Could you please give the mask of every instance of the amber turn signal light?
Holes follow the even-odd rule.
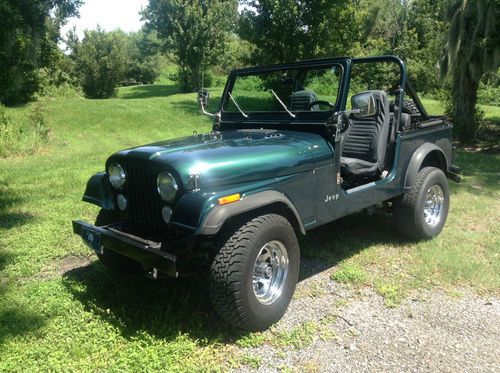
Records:
[[[241,195],[238,193],[239,194],[234,194],[219,198],[218,201],[219,205],[223,205],[239,201],[241,199]]]

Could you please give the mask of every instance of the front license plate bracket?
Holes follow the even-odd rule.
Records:
[[[93,250],[98,254],[103,254],[103,247],[101,243],[101,233],[97,231],[87,227],[82,227],[81,230],[81,236],[85,245],[86,245]]]

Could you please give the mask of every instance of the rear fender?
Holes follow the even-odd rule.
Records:
[[[112,188],[107,175],[105,172],[99,172],[91,177],[87,183],[87,184],[82,200],[86,202],[94,204],[102,208],[107,210],[111,210],[115,208],[115,205]]]
[[[450,163],[444,151],[438,146],[432,143],[424,143],[413,153],[407,169],[404,184],[405,188],[411,188],[414,184],[419,170],[428,164],[442,169],[445,174],[448,173],[448,168]]]

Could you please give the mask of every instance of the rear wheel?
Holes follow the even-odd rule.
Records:
[[[123,274],[132,275],[144,274],[144,269],[141,264],[125,256],[119,254],[108,248],[104,247],[102,254],[97,254],[98,258],[103,265],[112,271]],[[119,221],[119,218],[114,211],[106,210],[102,209],[97,216],[95,223],[96,226],[105,226]]]
[[[430,239],[438,235],[442,230],[447,218],[450,198],[448,185],[446,177],[442,170],[434,167],[426,167],[419,171],[415,183],[411,189],[396,201],[394,210],[397,227],[402,234],[411,239],[416,240]]]
[[[300,256],[298,241],[294,231],[287,219],[280,215],[272,214],[268,214],[259,216],[225,231],[217,253],[211,266],[210,296],[214,307],[221,317],[237,327],[254,331],[263,330],[279,320],[287,309],[295,289],[298,277]]]

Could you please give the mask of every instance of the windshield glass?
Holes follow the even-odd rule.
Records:
[[[224,104],[224,112],[283,112],[326,111],[335,105],[337,101],[342,69],[340,65],[335,64],[325,67],[310,67],[260,72],[249,75],[242,75],[236,76],[231,93],[233,99],[227,98]]]

